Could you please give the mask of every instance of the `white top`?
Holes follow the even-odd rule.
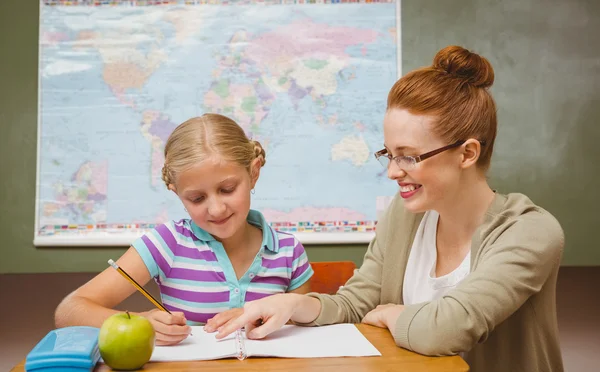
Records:
[[[461,264],[453,271],[441,277],[435,277],[435,273],[437,254],[436,244],[437,228],[439,214],[435,211],[427,211],[419,225],[409,256],[404,278],[403,287],[403,301],[405,305],[427,302],[441,298],[452,289],[470,273],[470,251],[463,260]]]

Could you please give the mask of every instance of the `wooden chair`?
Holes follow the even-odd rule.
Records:
[[[351,261],[334,261],[332,262],[311,262],[314,273],[310,281],[311,291],[320,293],[331,294],[335,294],[341,286],[343,286],[353,274],[357,266]]]

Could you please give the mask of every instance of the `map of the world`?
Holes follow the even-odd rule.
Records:
[[[167,220],[187,217],[178,197],[166,189],[161,179],[164,143],[174,128],[185,120],[208,112],[221,113],[237,121],[251,138],[262,142],[268,159],[252,197],[252,208],[260,210],[272,225],[283,231],[323,233],[371,231],[396,188],[372,154],[383,146],[382,122],[388,91],[398,77],[398,23],[395,1],[44,1],[40,4],[39,127],[37,235],[83,234],[111,229],[142,230]]]

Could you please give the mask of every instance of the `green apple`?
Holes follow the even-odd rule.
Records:
[[[140,369],[143,365],[149,361],[153,352],[155,343],[155,331],[150,321],[144,317],[127,312],[112,315],[104,321],[100,329],[98,343],[100,354],[105,364],[116,370],[133,370]]]

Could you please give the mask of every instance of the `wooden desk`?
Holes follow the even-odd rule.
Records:
[[[388,330],[367,325],[360,324],[356,326],[365,336],[381,353],[382,357],[310,358],[289,359],[283,358],[258,358],[252,357],[242,361],[235,359],[225,359],[210,361],[148,363],[144,367],[143,371],[166,371],[171,372],[194,371],[215,371],[219,370],[238,371],[330,371],[342,372],[363,371],[391,371],[432,372],[441,371],[448,372],[469,371],[468,366],[460,356],[444,357],[426,357],[397,347],[391,335]],[[11,370],[17,372],[24,372],[24,360]],[[105,364],[99,364],[94,371],[112,371]]]

